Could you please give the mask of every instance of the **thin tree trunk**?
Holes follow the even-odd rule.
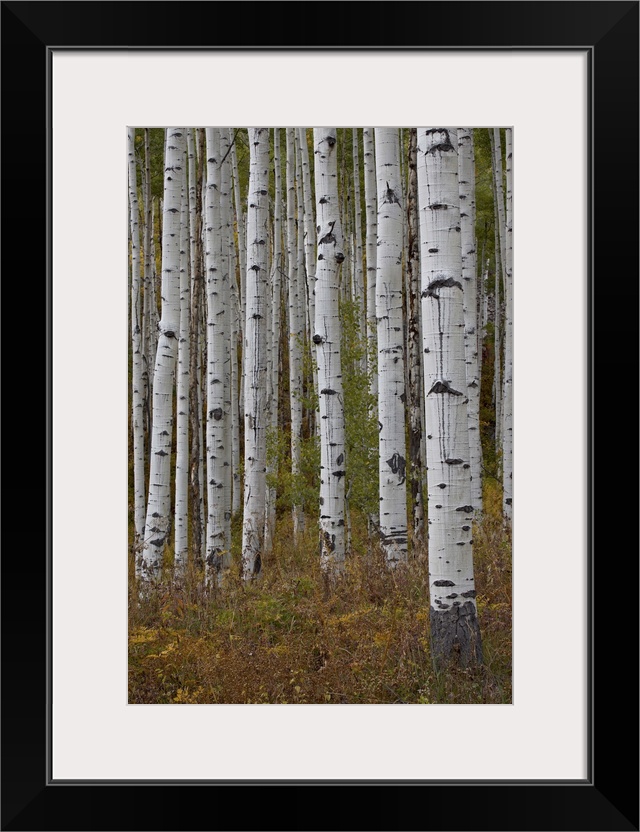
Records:
[[[238,242],[238,251],[240,282],[239,287],[239,301],[240,341],[243,342],[246,313],[246,295],[247,255],[245,225],[245,220],[240,192],[239,174],[236,147],[234,140],[231,152],[234,192],[234,204]],[[244,368],[244,355],[241,367],[241,374],[238,403],[240,415],[244,419],[244,385],[245,381]]]
[[[147,127],[144,132],[145,155],[144,160],[144,186],[143,190],[144,216],[144,226],[143,249],[144,262],[142,343],[143,357],[143,406],[145,417],[145,430],[148,436],[151,430],[150,411],[151,383],[151,367],[156,358],[152,351],[153,338],[151,330],[152,322],[152,282],[151,243],[153,231],[153,219],[151,193],[149,130]]]
[[[206,128],[206,143],[207,179],[205,215],[205,247],[207,286],[207,429],[206,453],[207,509],[206,557],[208,585],[216,584],[221,570],[226,543],[225,522],[225,506],[223,458],[226,435],[224,382],[226,351],[225,343],[223,270],[220,231],[220,193],[221,189],[220,146],[220,130],[216,128]]]
[[[318,254],[316,274],[316,315],[313,340],[317,348],[320,418],[321,461],[320,508],[320,547],[321,567],[326,574],[333,576],[340,574],[344,568],[345,546],[344,532],[345,512],[345,433],[342,382],[339,313],[340,269],[345,257],[342,247],[337,184],[337,143],[336,128],[314,128],[315,184],[317,225],[318,229]]]
[[[309,320],[309,331],[312,335],[315,327],[316,241],[316,225],[314,211],[306,128],[299,128],[298,134],[299,144],[302,160],[302,177],[304,209],[303,213],[305,249],[305,265]],[[313,380],[314,390],[316,401],[319,395],[317,364],[313,361]],[[313,430],[317,433],[319,428],[315,412],[313,412],[314,422]]]
[[[482,489],[479,408],[480,379],[478,365],[477,310],[477,292],[475,222],[475,161],[473,137],[472,131],[467,128],[458,128],[458,159],[462,270],[463,287],[464,335],[466,375],[466,394],[469,400],[468,407],[468,422],[471,474],[471,501],[478,515],[482,510]]]
[[[275,183],[274,224],[273,222],[274,241],[271,271],[271,282],[272,292],[270,302],[270,330],[267,334],[271,347],[270,351],[269,384],[269,405],[268,410],[270,435],[275,440],[277,433],[280,357],[279,353],[281,305],[281,282],[283,270],[282,233],[282,186],[280,144],[280,128],[274,128],[273,136]],[[267,553],[272,550],[276,518],[276,505],[277,491],[275,485],[267,486],[267,500],[264,549]],[[277,474],[277,462],[274,454],[267,463],[267,474],[272,477]]]
[[[457,655],[463,666],[483,661],[475,598],[471,530],[473,512],[470,474],[464,343],[463,291],[460,234],[460,212],[456,131],[448,128],[418,128],[418,169],[424,350],[424,370],[427,428],[430,617],[432,657],[436,666],[445,664]]]
[[[130,313],[131,327],[132,373],[131,421],[132,425],[134,473],[134,518],[136,551],[144,536],[145,508],[145,469],[143,387],[143,350],[141,332],[141,298],[139,222],[139,213],[135,151],[135,128],[128,128],[128,160],[131,257],[131,309]]]
[[[407,561],[407,533],[405,411],[403,308],[402,275],[403,222],[404,207],[402,203],[398,128],[375,128],[378,219],[378,245],[376,282],[378,362],[379,462],[380,535],[388,566]]]
[[[262,567],[262,553],[265,521],[266,455],[265,393],[266,385],[266,312],[268,272],[267,256],[269,165],[269,128],[249,128],[250,165],[247,226],[246,319],[244,340],[245,380],[245,454],[244,513],[242,546],[243,576],[246,581],[258,575]]]
[[[414,542],[418,545],[422,543],[424,532],[424,512],[422,490],[423,473],[422,468],[422,453],[423,435],[422,412],[423,407],[421,378],[422,374],[421,351],[422,340],[420,332],[420,270],[418,220],[417,156],[417,128],[411,128],[409,143],[409,173],[407,211],[407,292],[409,307],[409,314],[407,323],[408,335],[408,360],[409,378],[408,391],[409,413],[409,473],[410,479]]]
[[[197,169],[195,143],[193,129],[189,128],[187,132],[188,162],[189,232],[190,275],[191,279],[189,333],[189,435],[190,443],[189,466],[189,505],[191,540],[191,549],[195,563],[199,565],[202,541],[201,495],[199,477],[200,443],[200,429],[201,415],[198,392],[200,384],[199,369],[199,360],[200,303],[202,282],[200,241],[201,223],[201,208],[198,204]]]
[[[180,572],[186,566],[188,554],[188,494],[189,472],[189,386],[190,351],[189,333],[190,327],[190,297],[188,236],[189,230],[189,203],[186,195],[183,191],[182,201],[180,239],[180,322],[176,387],[177,385],[177,431],[175,487],[175,532],[174,561],[176,569]]]
[[[513,279],[512,212],[512,129],[506,128],[506,229],[505,300],[505,356],[503,384],[503,513],[510,520],[512,513],[513,433],[513,392],[512,381],[513,359]]]
[[[353,128],[352,136],[354,198],[354,222],[355,226],[354,245],[355,252],[354,269],[355,299],[359,308],[359,338],[366,341],[366,302],[364,282],[362,222],[362,208],[361,201],[358,133],[357,128]],[[362,362],[361,370],[366,370],[366,352]]]
[[[223,403],[222,430],[222,444],[218,449],[222,463],[222,491],[221,496],[224,543],[218,578],[220,583],[231,566],[231,535],[232,489],[231,464],[232,459],[231,434],[231,399],[232,395],[231,380],[231,319],[230,298],[231,280],[229,250],[232,232],[231,225],[231,180],[230,137],[228,127],[220,130],[220,212],[219,241],[221,276],[220,320],[223,331],[224,354],[223,359]]]
[[[162,316],[158,325],[159,335],[153,386],[153,425],[150,460],[149,495],[145,524],[145,547],[137,564],[139,577],[154,579],[160,576],[164,555],[169,539],[171,520],[171,492],[170,483],[173,422],[173,390],[180,321],[180,235],[181,195],[183,187],[186,140],[186,128],[168,128],[165,159],[162,249]]]
[[[288,285],[289,311],[289,380],[291,431],[291,470],[294,483],[299,473],[300,467],[302,424],[302,358],[303,326],[298,274],[299,268],[298,257],[298,246],[296,220],[295,145],[295,128],[286,128],[286,189],[287,235]],[[293,505],[293,517],[294,544],[296,544],[302,521],[301,510],[298,505]]]
[[[377,251],[377,219],[375,159],[374,146],[374,136],[372,128],[363,128],[364,183],[366,218],[366,243],[367,317],[368,338],[367,363],[370,380],[370,394],[377,400],[378,391],[377,382],[377,345],[376,292]]]
[[[502,175],[502,156],[500,132],[500,128],[493,128],[490,132],[493,164],[495,204],[497,213],[496,219],[497,239],[496,263],[495,342],[495,362],[496,371],[494,377],[496,412],[496,451],[501,454],[502,450],[502,430],[503,426],[502,409],[501,348],[502,344],[500,290],[500,285],[505,279],[505,221],[504,198]],[[498,269],[498,253],[500,265]]]

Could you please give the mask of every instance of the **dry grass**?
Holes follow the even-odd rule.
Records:
[[[509,703],[511,699],[511,540],[502,523],[500,490],[489,482],[485,489],[485,515],[474,531],[477,597],[485,660],[484,667],[434,672],[430,656],[427,558],[418,552],[407,567],[388,572],[378,551],[371,551],[365,528],[353,523],[353,552],[344,577],[331,593],[325,590],[320,572],[316,530],[311,527],[293,549],[290,517],[280,519],[273,553],[265,560],[262,580],[247,587],[233,575],[223,590],[207,596],[197,581],[187,580],[184,586],[165,584],[158,593],[139,604],[132,594],[130,606],[129,703],[348,703]]]

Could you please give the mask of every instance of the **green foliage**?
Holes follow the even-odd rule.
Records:
[[[300,469],[295,475],[291,469],[291,444],[290,433],[284,433],[278,429],[267,431],[267,487],[276,489],[277,495],[276,507],[278,511],[290,510],[295,506],[301,508],[303,512],[312,515],[317,513],[319,493],[320,447],[318,438],[314,435],[300,440]]]
[[[365,367],[366,343],[360,332],[358,303],[342,299],[340,304],[341,346],[345,423],[346,467],[346,484],[351,510],[358,510],[366,516],[378,513],[378,446],[377,401],[370,393],[370,377]]]

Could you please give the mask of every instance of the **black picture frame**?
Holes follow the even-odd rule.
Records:
[[[638,470],[629,446],[638,433],[624,418],[636,396],[630,356],[637,356],[638,267],[638,2],[577,2],[452,2],[303,4],[214,2],[165,4],[181,11],[179,15],[162,15],[159,2],[2,2],[3,212],[5,292],[32,286],[42,303],[37,326],[46,335],[39,362],[39,399],[26,392],[20,429],[34,422],[24,438],[31,464],[11,465],[11,492],[23,500],[5,522],[8,533],[26,504],[48,514],[42,536],[32,539],[32,528],[6,546],[2,564],[3,627],[2,632],[2,830],[324,829],[638,830],[638,612],[637,501],[625,498],[624,478]],[[589,210],[591,229],[589,268],[589,568],[589,773],[585,782],[438,781],[346,781],[230,783],[182,782],[50,782],[49,772],[51,514],[51,229],[48,157],[50,146],[50,56],[53,48],[237,47],[248,48],[410,48],[587,49],[590,59],[591,111]],[[314,40],[313,16],[340,9],[330,44]],[[410,13],[417,25],[394,28],[380,24],[388,14],[402,18]],[[284,29],[284,20],[295,14],[301,25]],[[361,22],[358,16],[369,4],[376,11]],[[27,164],[17,164],[16,148]],[[455,824],[448,809],[456,805]],[[215,42],[202,42],[209,31]]]

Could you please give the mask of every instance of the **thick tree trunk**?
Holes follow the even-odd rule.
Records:
[[[476,609],[471,530],[472,515],[464,345],[464,328],[457,146],[457,131],[446,128],[418,128],[418,183],[419,191],[425,392],[427,429],[430,616],[432,656],[436,665],[444,664],[457,656],[463,666],[482,661],[482,649]]]
[[[377,173],[378,241],[376,287],[377,338],[378,344],[378,382],[380,535],[388,565],[392,566],[407,560],[407,533],[406,472],[404,356],[402,269],[403,234],[403,212],[400,174],[398,128],[375,128],[376,169]]]
[[[266,388],[266,314],[268,271],[267,249],[268,227],[269,147],[269,128],[249,128],[250,163],[247,226],[246,316],[244,345],[245,375],[245,390],[244,415],[245,421],[244,510],[242,546],[243,576],[246,581],[256,576],[261,572],[265,518],[266,456],[265,392]]]
[[[321,567],[330,577],[341,573],[344,567],[345,547],[344,527],[345,517],[345,435],[342,381],[339,313],[340,269],[345,257],[342,247],[337,181],[337,143],[336,128],[314,128],[315,185],[318,238],[318,253],[316,273],[316,314],[313,340],[317,350],[320,416],[321,463],[320,508],[320,547]]]
[[[168,128],[165,159],[162,248],[162,317],[158,324],[159,334],[153,386],[153,425],[150,460],[149,493],[145,525],[145,547],[137,564],[139,576],[154,579],[159,577],[169,537],[171,518],[171,493],[170,482],[173,421],[173,388],[180,321],[180,235],[181,195],[183,187],[186,140],[186,128]]]

